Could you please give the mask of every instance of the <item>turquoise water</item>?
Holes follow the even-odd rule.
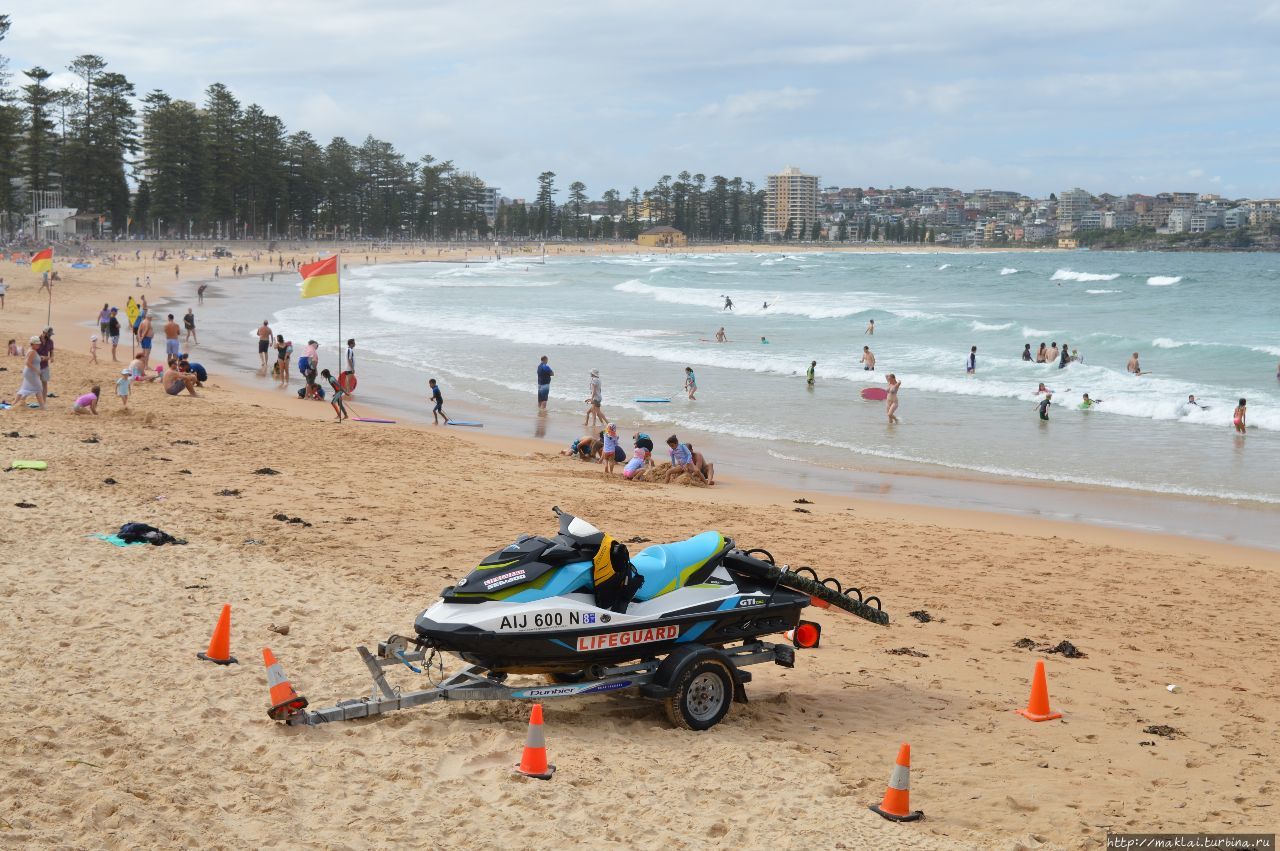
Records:
[[[429,263],[352,269],[343,279],[343,335],[359,338],[362,371],[379,365],[442,381],[447,397],[533,417],[534,367],[545,353],[556,371],[550,408],[562,420],[582,410],[590,368],[600,369],[608,416],[661,435],[679,429],[733,442],[744,459],[758,454],[827,466],[929,473],[978,474],[1280,504],[1280,257],[1273,255],[1076,252],[982,253],[641,255],[461,265]],[[316,299],[279,310],[273,322],[292,339],[334,339],[334,300]],[[1063,369],[1020,361],[1024,343],[1065,342],[1085,358]],[[859,389],[882,385],[889,371],[902,380],[900,426],[887,425],[883,403],[863,401]],[[1249,398],[1249,434],[1238,438],[1230,428],[1231,413],[1239,397]],[[1038,420],[1035,391],[1041,380],[1056,392],[1048,424]],[[683,398],[685,366],[697,370],[698,401]],[[872,346],[878,369],[868,374],[858,362],[864,345]],[[1135,350],[1149,376],[1129,376],[1124,365]],[[802,376],[811,359],[818,361],[816,386],[810,390]],[[977,373],[967,377],[963,359],[977,345]],[[1103,404],[1087,412],[1076,407],[1084,391]],[[671,404],[645,406],[634,399],[669,396]],[[708,342],[723,325],[730,343]],[[732,313],[721,310],[725,294],[736,303]],[[875,319],[875,336],[863,334],[869,319]],[[1208,409],[1185,405],[1189,393]]]

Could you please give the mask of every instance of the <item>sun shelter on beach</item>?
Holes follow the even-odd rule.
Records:
[[[651,247],[685,247],[688,243],[687,237],[681,230],[668,226],[655,226],[640,233],[637,238],[637,243],[642,246]]]

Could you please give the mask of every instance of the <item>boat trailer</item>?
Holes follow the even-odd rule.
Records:
[[[409,650],[410,639],[395,635],[379,643],[376,655],[363,646],[356,647],[372,678],[374,688],[368,697],[338,701],[334,706],[318,709],[299,708],[277,716],[288,725],[312,725],[365,718],[444,700],[541,700],[603,693],[637,687],[642,697],[663,702],[670,718],[677,726],[699,730],[715,725],[726,715],[732,702],[746,702],[745,684],[753,678],[743,667],[768,662],[794,668],[795,646],[754,640],[723,649],[694,644],[685,645],[662,657],[622,666],[592,666],[577,681],[543,684],[507,685],[507,675],[472,664],[444,678],[438,650]],[[388,683],[385,671],[402,666],[427,676],[438,665],[443,678],[425,690],[402,691]]]

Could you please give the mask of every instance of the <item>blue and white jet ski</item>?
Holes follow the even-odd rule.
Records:
[[[720,648],[793,629],[815,595],[870,620],[887,623],[887,617],[876,607],[774,566],[767,551],[738,549],[732,539],[710,530],[683,541],[649,546],[633,555],[592,524],[557,509],[559,533],[551,537],[527,535],[489,556],[459,584],[445,589],[440,600],[420,614],[414,623],[419,645],[456,654],[465,660],[498,673],[572,673],[598,666],[660,657],[689,642]]]

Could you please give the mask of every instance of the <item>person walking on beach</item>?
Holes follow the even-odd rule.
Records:
[[[806,372],[807,386],[813,387],[815,383],[816,360],[812,360]]]
[[[549,397],[550,386],[554,371],[549,365],[547,355],[542,355],[536,370],[537,392],[537,406],[540,411],[545,411]]]
[[[7,285],[4,281],[3,277],[0,277],[0,310],[4,309],[5,303],[5,297],[7,290]]]
[[[354,338],[347,339],[346,360],[347,372],[354,376],[355,372],[355,359],[354,350],[356,343]]]
[[[180,345],[179,337],[181,330],[172,313],[167,315],[167,322],[163,328],[166,340],[166,357],[177,357],[180,353]]]
[[[687,395],[690,400],[696,400],[696,393],[697,389],[696,380],[692,367],[686,367],[685,374],[684,389]]]
[[[1143,375],[1139,361],[1139,352],[1134,352],[1131,357],[1126,366],[1126,371],[1137,376]]]
[[[734,307],[733,303],[730,297],[726,296],[724,296],[724,306],[722,307],[722,311],[733,311]]]
[[[434,402],[433,413],[433,423],[438,424],[441,416],[447,426],[450,420],[443,409],[443,398],[440,387],[435,379],[431,378],[428,383],[431,391],[431,398]]]
[[[1233,413],[1233,426],[1236,432],[1240,434],[1245,434],[1247,426],[1246,419],[1246,410],[1247,400],[1240,397],[1239,402]]]
[[[971,346],[971,349],[966,361],[966,373],[973,376],[976,372],[976,356],[977,346]]]
[[[90,337],[89,363],[95,364],[99,363],[97,357],[99,336],[95,334]]]
[[[602,411],[602,387],[597,368],[590,370],[589,395],[586,400],[588,407],[584,421],[584,428],[590,428],[593,418],[597,425],[607,425],[609,421]]]
[[[33,406],[43,409],[46,401],[44,386],[41,378],[40,365],[40,355],[38,347],[42,341],[42,337],[33,335],[30,339],[22,374],[22,382],[13,400],[13,408],[17,409],[22,402],[26,401],[29,408],[33,404],[29,401],[33,396],[37,402]]]
[[[899,421],[896,416],[896,411],[899,405],[898,398],[898,393],[902,383],[896,379],[896,375],[891,373],[887,375],[886,410],[889,423],[896,425]]]
[[[271,346],[272,334],[272,330],[269,325],[268,321],[264,319],[262,325],[258,328],[256,332],[258,339],[258,349],[261,368],[264,374],[269,366],[268,361],[268,353]]]
[[[869,346],[864,345],[862,357],[860,363],[864,364],[864,371],[874,371],[875,367],[875,357],[869,348]]]
[[[205,291],[207,287],[207,283],[201,283],[197,289],[198,305],[201,306],[203,305],[203,300]]]
[[[104,341],[109,337],[108,324],[111,312],[109,305],[105,302],[100,312],[98,317],[99,333]]]
[[[196,334],[196,325],[193,310],[189,308],[183,319],[183,323],[186,333],[185,342],[198,344],[198,338]]]
[[[1034,360],[1034,357],[1030,349],[1031,343],[1025,343],[1021,358],[1024,362],[1030,362]]]
[[[1041,401],[1037,403],[1040,419],[1047,422],[1049,419],[1049,409],[1051,405],[1052,393],[1046,393]]]
[[[345,392],[342,388],[337,380],[333,377],[328,369],[321,370],[321,375],[327,382],[330,386],[331,390],[330,402],[337,415],[335,422],[340,422],[345,419],[349,418],[343,402]]]
[[[874,335],[875,331],[875,324],[874,319],[870,319],[864,331],[864,335]]]

